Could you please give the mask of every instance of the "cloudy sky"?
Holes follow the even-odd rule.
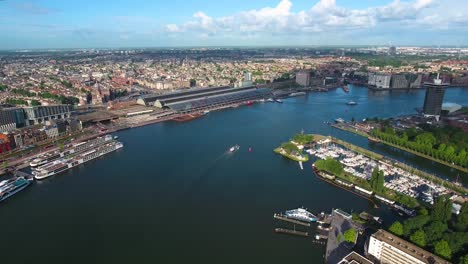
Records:
[[[76,1],[47,0],[0,0],[0,49],[123,47],[217,46],[352,45],[447,45],[464,46],[468,45],[468,0],[240,0],[234,1],[212,0],[83,0]]]

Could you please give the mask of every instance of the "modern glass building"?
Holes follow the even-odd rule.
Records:
[[[425,83],[423,87],[426,87],[426,91],[424,103],[423,110],[424,115],[429,116],[440,116],[442,108],[443,98],[444,100],[445,89],[448,85],[442,83],[440,79],[436,79],[433,83]]]

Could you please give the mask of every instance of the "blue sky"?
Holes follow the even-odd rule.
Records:
[[[209,0],[173,0],[169,1],[149,0],[82,0],[76,1],[42,0],[0,0],[0,49],[65,48],[122,47],[216,46],[289,45],[401,45],[468,45],[468,0],[269,0],[245,0],[231,1]]]

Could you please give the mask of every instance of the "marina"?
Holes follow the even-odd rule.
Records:
[[[443,186],[434,183],[400,168],[393,166],[389,161],[383,160],[376,160],[365,156],[328,141],[323,141],[318,143],[314,149],[307,150],[308,153],[321,159],[325,159],[329,157],[336,159],[343,165],[344,171],[354,176],[362,179],[366,181],[370,179],[373,169],[377,167],[384,172],[385,180],[384,186],[389,189],[420,200],[429,203],[433,203],[434,197],[450,193],[448,189]],[[363,188],[358,186],[353,186],[357,191],[366,196],[371,196],[372,192]],[[352,187],[349,183],[341,182],[337,182],[347,187]]]

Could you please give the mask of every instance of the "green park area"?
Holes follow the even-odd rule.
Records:
[[[309,156],[303,153],[303,150],[298,146],[303,146],[312,143],[314,140],[314,135],[308,134],[297,134],[288,142],[282,143],[279,148],[274,149],[274,152],[295,161],[301,162],[305,162],[309,160]]]

